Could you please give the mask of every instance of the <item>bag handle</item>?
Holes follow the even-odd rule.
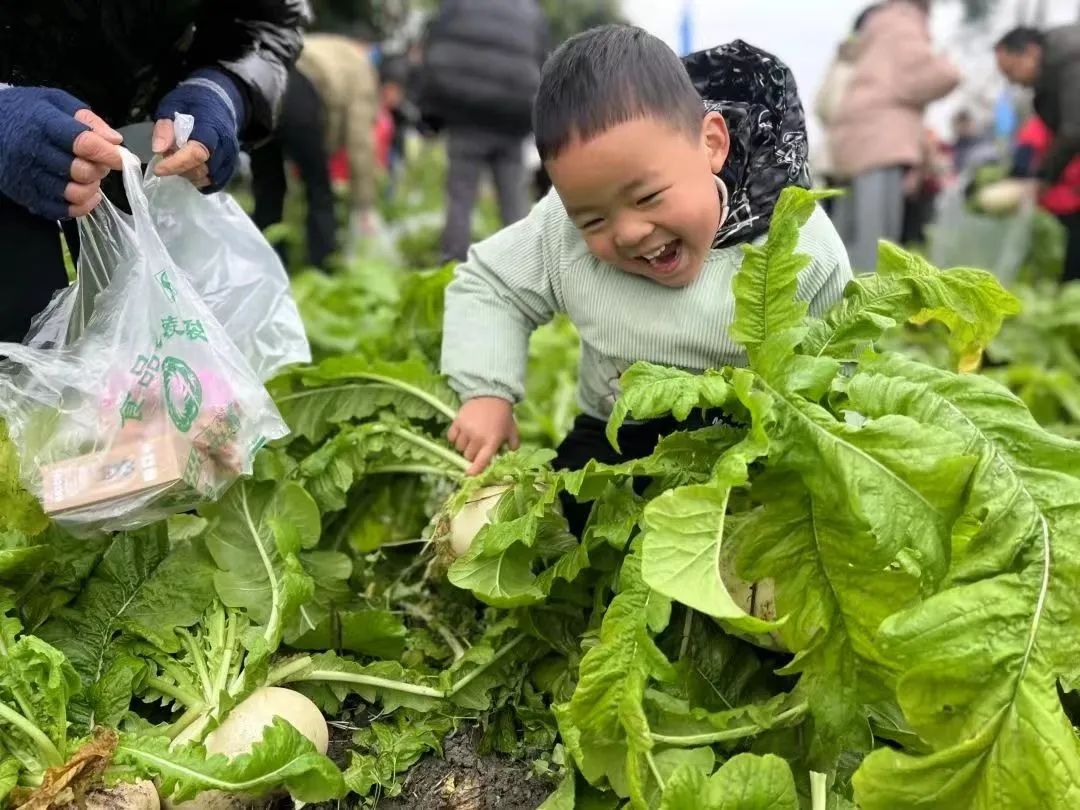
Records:
[[[123,166],[122,173],[123,184],[136,229],[140,239],[149,239],[152,233],[154,239],[158,239],[155,227],[149,211],[149,203],[143,187],[143,177],[141,160],[134,154],[125,148],[120,148]]]

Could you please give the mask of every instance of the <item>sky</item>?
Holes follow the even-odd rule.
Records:
[[[623,0],[623,11],[632,22],[650,30],[678,50],[680,22],[684,5],[691,7],[693,23],[693,48],[698,49],[740,38],[782,58],[793,70],[806,106],[809,108],[839,41],[847,35],[856,16],[871,0]],[[985,109],[1003,85],[992,62],[992,44],[1000,34],[1017,23],[1021,8],[1037,4],[1020,0],[999,0],[999,11],[984,30],[973,31],[960,25],[960,4],[937,0],[931,23],[937,43],[952,54],[967,77],[963,86],[950,98],[930,110],[931,123],[944,130],[952,112],[960,106]],[[1072,22],[1080,16],[1079,0],[1045,0],[1049,24]],[[817,124],[810,120],[811,145],[816,140]]]

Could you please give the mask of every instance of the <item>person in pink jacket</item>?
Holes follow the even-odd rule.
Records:
[[[958,70],[949,60],[934,51],[929,28],[929,0],[888,0],[875,9],[864,22],[858,41],[858,51],[846,94],[840,102],[830,128],[830,146],[833,165],[837,175],[853,178],[848,195],[836,204],[836,224],[849,249],[852,267],[862,270],[875,269],[878,239],[900,241],[903,225],[905,176],[923,160],[924,110],[932,102],[949,94],[961,80]]]

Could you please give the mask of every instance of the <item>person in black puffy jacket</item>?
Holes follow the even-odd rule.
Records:
[[[286,82],[286,72],[300,51],[303,26],[311,20],[308,0],[45,0],[36,4],[4,3],[0,9],[0,245],[4,252],[4,272],[0,277],[0,341],[19,341],[26,333],[32,318],[66,282],[58,222],[89,213],[102,199],[103,182],[110,169],[120,169],[120,128],[144,121],[154,121],[152,150],[165,156],[157,173],[182,175],[208,193],[223,188],[237,166],[241,141],[256,142],[270,135]],[[177,149],[171,123],[176,112],[194,115],[195,127],[187,146]]]
[[[426,36],[420,106],[426,118],[439,121],[446,129],[449,166],[447,185],[447,218],[442,241],[443,260],[464,259],[470,243],[470,223],[481,171],[488,166],[493,173],[503,225],[524,218],[529,204],[524,165],[524,138],[531,130],[532,105],[540,80],[540,70],[547,51],[548,27],[543,11],[535,0],[443,0]]]

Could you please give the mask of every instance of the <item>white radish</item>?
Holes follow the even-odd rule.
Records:
[[[319,753],[326,753],[329,743],[329,731],[322,713],[312,701],[295,690],[277,687],[263,687],[255,691],[230,711],[223,722],[206,736],[204,744],[208,753],[219,753],[231,758],[250,752],[253,746],[262,739],[265,729],[273,724],[275,717],[281,717],[311,741]],[[176,737],[176,744],[182,744],[197,738],[206,724],[195,724]]]
[[[721,581],[734,601],[745,613],[761,620],[771,622],[776,621],[777,617],[774,580],[768,578],[752,583],[742,579],[735,572],[734,565],[729,562],[720,564]],[[740,637],[762,648],[783,652],[788,651],[778,632],[773,632],[768,634],[754,634],[734,633]]]
[[[1005,215],[1015,212],[1027,197],[1032,196],[1032,185],[1031,181],[1010,178],[1001,180],[987,185],[977,192],[976,201],[979,208],[992,215]]]
[[[84,801],[85,810],[160,810],[160,802],[158,792],[153,782],[146,780],[140,780],[135,782],[118,784],[112,787],[95,789],[86,794]]]
[[[512,488],[508,485],[482,487],[472,494],[460,510],[450,519],[450,547],[455,557],[459,557],[468,552],[474,539],[483,527],[491,522],[492,513],[502,495]]]
[[[204,744],[208,754],[223,754],[230,759],[249,752],[263,737],[266,728],[272,725],[276,716],[284,719],[311,742],[319,753],[325,754],[329,746],[329,729],[319,708],[305,696],[293,690],[279,687],[263,687],[254,692],[230,711],[223,722],[206,736]],[[205,791],[191,801],[175,804],[166,799],[166,810],[236,810],[254,805],[253,800],[249,797],[215,791]],[[204,720],[193,725],[177,736],[175,743],[180,745],[198,738],[206,724]]]

